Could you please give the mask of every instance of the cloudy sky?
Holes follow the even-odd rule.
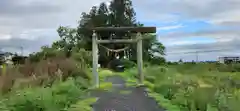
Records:
[[[187,0],[151,0],[151,2],[144,0],[133,0],[133,5],[134,5],[138,20],[148,26],[156,26],[158,30],[158,34],[159,40],[167,47],[167,54],[166,58],[169,60],[178,60],[181,58],[184,60],[196,60],[196,53],[191,53],[195,51],[199,51],[198,56],[200,60],[216,60],[218,56],[229,56],[240,55],[240,51],[236,50],[240,45],[240,37],[239,39],[240,31],[240,0],[203,0],[199,1]],[[75,27],[80,17],[81,12],[88,12],[93,5],[97,5],[101,2],[106,2],[110,0],[87,0],[87,2],[83,0],[0,0],[0,46],[2,50],[13,51],[19,50],[22,46],[24,49],[24,53],[28,53],[38,51],[41,46],[51,44],[53,41],[58,39],[56,29],[61,25]],[[222,51],[213,51],[220,49]]]

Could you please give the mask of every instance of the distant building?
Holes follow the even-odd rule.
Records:
[[[240,57],[219,57],[219,63],[239,63],[240,61]]]
[[[0,51],[0,65],[4,64],[2,63],[13,64],[12,61],[13,54],[8,52],[4,52]]]

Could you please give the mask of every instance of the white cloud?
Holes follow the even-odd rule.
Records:
[[[5,50],[14,51],[13,49],[19,52],[19,46],[23,47],[26,53],[32,52],[34,51],[38,51],[42,45],[48,45],[59,38],[56,31],[60,25],[66,26],[66,25],[74,27],[77,26],[77,22],[80,18],[82,12],[88,12],[92,6],[104,1],[110,1],[108,0],[88,0],[87,2],[82,0],[24,0],[18,1],[12,0],[1,0],[0,3],[0,48],[4,48]]]
[[[166,30],[178,29],[179,28],[184,27],[184,25],[180,24],[176,25],[168,26],[159,27],[158,26],[157,31]]]
[[[177,41],[180,39],[187,37],[192,37],[196,36],[201,37],[199,36],[206,37],[210,37],[214,38],[218,41],[227,41],[231,40],[235,37],[239,37],[240,33],[239,34],[240,24],[240,1],[238,0],[201,0],[197,1],[187,0],[169,0],[165,1],[155,0],[153,2],[145,1],[141,1],[135,2],[136,4],[135,6],[145,15],[141,17],[143,17],[147,19],[145,21],[149,20],[154,19],[155,22],[165,22],[167,21],[173,23],[177,21],[181,21],[196,20],[204,21],[210,23],[215,27],[213,28],[223,28],[221,29],[200,30],[200,31],[197,30],[191,33],[178,32],[174,32],[167,35],[161,35],[160,33],[160,38],[163,40],[168,40]],[[144,4],[145,5],[140,5],[140,4]],[[171,19],[167,18],[170,17]]]
[[[198,41],[193,41],[184,40],[180,41],[176,41],[172,42],[167,46],[171,46],[182,45],[189,45],[199,43]]]
[[[240,23],[240,12],[239,14],[240,8],[239,10],[235,10],[228,12],[219,13],[211,17],[208,22],[213,24],[216,25],[230,26],[235,25],[239,25]],[[236,23],[238,24],[235,24]]]
[[[225,13],[225,14],[229,13],[233,13],[232,12],[240,9],[240,1],[238,0],[223,0],[225,1],[219,0],[206,0],[194,1],[194,2],[191,0],[175,0],[161,1],[157,0],[153,2],[143,1],[136,2],[136,4],[144,4],[144,6],[137,6],[138,8],[143,7],[142,10],[143,11],[148,13],[145,14],[151,14],[155,15],[162,14],[174,14],[181,15],[181,18],[196,19],[210,19],[215,16],[221,13]]]
[[[173,32],[165,35],[160,34],[160,40],[166,44],[170,44],[171,43],[179,46],[166,48],[172,51],[193,51],[197,49],[210,49],[222,47],[227,47],[232,48],[237,47],[240,42],[239,38],[240,32],[239,33],[240,25],[240,7],[240,0],[201,0],[197,1],[187,0],[170,0],[164,1],[158,0],[154,0],[150,2],[145,0],[133,0],[133,5],[137,11],[138,19],[143,22],[168,23],[175,23],[184,20],[202,20],[210,23],[217,27],[219,26],[223,27],[227,27],[227,29],[208,30],[196,31],[191,33],[179,32]],[[87,2],[82,0],[20,0],[22,1],[14,0],[0,0],[0,47],[11,45],[14,47],[21,46],[29,52],[37,50],[43,45],[49,44],[58,38],[56,30],[61,25],[69,25],[75,27],[80,17],[81,12],[88,12],[93,5],[97,5],[101,2],[110,0],[88,0]],[[194,46],[192,41],[184,41],[183,38],[190,37],[195,37],[208,37],[215,38],[217,42],[213,44],[204,44],[194,43]],[[178,24],[178,25],[158,27],[158,30],[170,30],[183,27],[185,24]],[[188,58],[194,57],[192,56]]]
[[[201,60],[215,60],[220,56],[240,56],[240,50],[239,52],[240,42],[240,38],[234,38],[234,39],[227,41],[218,41],[214,43],[207,43],[189,44],[171,46],[167,47],[167,59],[175,61],[180,59],[181,58],[185,58],[185,60],[195,60],[196,53],[193,52],[199,51],[200,52],[199,55],[201,58]],[[184,54],[185,53],[187,54]]]
[[[4,34],[0,34],[0,40],[4,40],[12,38],[11,37],[11,35]]]

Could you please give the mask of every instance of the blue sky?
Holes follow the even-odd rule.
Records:
[[[212,50],[224,49],[226,48],[230,50],[219,51],[206,53],[199,53],[200,60],[216,60],[220,56],[229,56],[233,55],[235,56],[239,56],[239,53],[236,47],[240,46],[240,42],[237,43],[240,34],[236,31],[240,29],[239,14],[235,12],[240,9],[235,6],[240,6],[240,2],[237,0],[230,0],[226,1],[218,0],[209,0],[197,1],[185,0],[181,2],[176,0],[163,1],[159,0],[160,1],[154,1],[154,5],[150,3],[142,1],[144,5],[151,7],[146,11],[139,7],[141,6],[136,6],[137,18],[146,26],[156,26],[158,29],[158,39],[166,46],[167,50],[166,54],[167,54],[166,58],[171,61],[176,61],[180,59],[183,59],[187,61],[195,60],[196,55],[194,53],[188,54],[181,54],[181,52],[188,52]],[[214,8],[216,4],[218,4],[218,8]],[[145,19],[147,15],[151,15],[146,19]],[[174,52],[176,54],[170,54]],[[158,9],[160,10],[153,10]]]
[[[220,29],[223,27],[216,27],[207,22],[203,21],[195,20],[181,20],[179,21],[175,21],[166,23],[159,21],[144,21],[140,23],[142,23],[146,26],[156,26],[157,28],[157,33],[159,36],[160,39],[161,37],[161,35],[166,35],[173,32],[180,32],[191,33],[198,32],[202,30],[207,30],[212,29],[212,30],[216,29]],[[186,41],[184,40],[189,41],[204,43],[205,42],[216,42],[213,38],[207,37],[194,37],[190,38],[185,38],[181,40]],[[141,16],[138,16],[137,14],[137,18],[141,20]],[[136,12],[138,12],[137,9]],[[139,12],[140,14],[142,13],[140,12]],[[164,40],[163,43],[164,45]]]
[[[217,60],[217,56],[227,56],[231,55],[239,56],[240,54],[237,47],[240,47],[240,37],[239,39],[240,31],[240,0],[203,0],[199,1],[187,0],[153,0],[149,1],[145,0],[132,0],[134,8],[137,14],[137,20],[144,24],[146,26],[156,26],[158,30],[158,38],[165,46],[167,50],[166,55],[167,60],[172,61],[177,61],[181,59],[188,61],[194,60],[196,55],[194,53],[190,54],[170,54],[170,53],[199,51],[219,49],[227,48],[228,50],[219,52],[203,53],[199,53],[199,60]],[[80,16],[81,12],[88,12],[93,5],[98,5],[102,2],[109,2],[109,0],[88,0],[88,2],[81,0],[23,0],[19,1],[7,0],[0,0],[0,40],[1,48],[6,50],[19,51],[19,47],[22,46],[25,54],[40,50],[41,46],[50,44],[59,38],[57,34],[56,30],[60,25],[67,26],[76,27]]]
[[[154,21],[152,22],[141,22],[147,26],[154,26],[158,27],[157,33],[159,36],[160,39],[161,37],[161,35],[166,35],[172,32],[179,32],[192,33],[197,32],[203,30],[217,28],[221,28],[219,27],[215,27],[208,23],[203,21],[196,21],[187,20],[183,21],[179,21],[171,23],[163,23]],[[203,43],[208,42],[206,43],[216,42],[213,38],[207,37],[193,37],[189,38],[183,38],[182,41],[189,41]],[[164,40],[163,43],[164,45]]]

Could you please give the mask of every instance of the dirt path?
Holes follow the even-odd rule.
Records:
[[[113,85],[113,91],[105,92],[96,91],[92,93],[94,97],[95,96],[97,96],[99,98],[93,106],[94,110],[95,111],[165,111],[163,108],[159,107],[159,106],[153,98],[148,97],[144,87],[126,87],[124,79],[120,76],[119,76],[115,75],[117,76],[112,76],[105,79],[106,82],[111,82]]]

